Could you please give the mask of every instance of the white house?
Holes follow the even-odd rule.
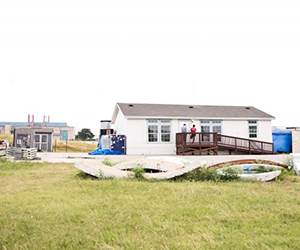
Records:
[[[272,127],[271,122],[274,117],[262,111],[251,106],[215,106],[193,105],[178,105],[156,104],[118,103],[115,107],[112,119],[112,123],[114,127],[115,133],[126,135],[127,141],[127,154],[132,155],[172,155],[176,154],[176,133],[181,132],[181,126],[185,123],[189,129],[195,124],[198,132],[217,132],[223,135],[252,139],[268,142],[272,142]]]

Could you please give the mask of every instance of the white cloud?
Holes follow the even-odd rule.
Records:
[[[116,102],[186,103],[231,105],[252,105],[275,116],[274,124],[292,126],[300,126],[300,119],[294,110],[299,109],[298,99],[300,74],[300,32],[299,1],[288,0],[232,1],[114,1],[2,1],[0,5],[0,90],[2,102],[10,105],[1,112],[0,121],[26,121],[28,114],[36,113],[36,119],[42,120],[43,115],[50,115],[52,121],[66,122],[78,128],[87,127],[98,133],[100,119],[110,119]]]

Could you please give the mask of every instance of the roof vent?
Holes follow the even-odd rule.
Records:
[[[249,110],[251,108],[249,107],[244,107]]]
[[[133,107],[133,104],[129,104],[129,107]]]
[[[189,108],[195,108],[193,106],[189,106]]]

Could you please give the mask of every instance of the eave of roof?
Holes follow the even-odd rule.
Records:
[[[159,118],[194,119],[236,119],[252,119],[271,120],[276,118],[254,107],[250,106],[225,106],[183,105],[178,105],[170,104],[172,105],[162,104],[141,104],[117,103],[116,108],[118,107],[122,112],[126,118],[148,118],[155,117]]]
[[[204,120],[274,120],[275,118],[254,117],[190,117],[168,116],[123,116],[127,119],[149,119],[153,118],[160,119],[170,119],[189,120],[195,120],[199,119]]]

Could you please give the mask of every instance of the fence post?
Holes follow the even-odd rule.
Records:
[[[251,156],[251,141],[249,141],[249,153]]]
[[[201,150],[201,133],[199,133],[198,137],[199,135],[199,146]]]
[[[67,138],[66,140],[66,153],[67,151]]]
[[[235,155],[237,155],[237,138],[235,138]]]

